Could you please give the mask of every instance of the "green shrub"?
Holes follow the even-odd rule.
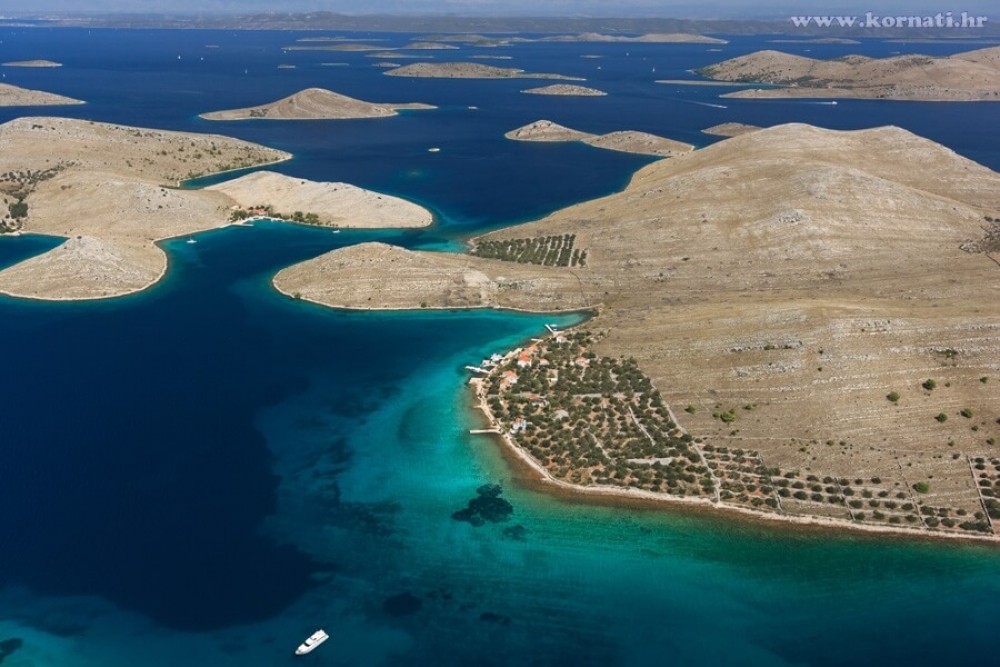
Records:
[[[891,402],[895,403],[899,400],[900,396],[897,392],[893,391],[886,395],[887,400]]]
[[[936,386],[936,381],[933,379],[928,379],[923,382],[921,386],[925,389],[929,391],[933,390]]]
[[[948,418],[946,414],[942,412],[935,416],[935,418],[938,422],[942,423],[946,422]]]
[[[925,494],[930,491],[930,487],[929,483],[925,482],[918,482],[913,484],[913,488],[916,492]]]
[[[961,416],[962,416],[968,419],[973,417],[973,411],[969,408],[965,408],[960,411]]]

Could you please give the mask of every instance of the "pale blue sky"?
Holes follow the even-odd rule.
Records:
[[[687,18],[786,18],[792,14],[830,14],[863,15],[867,10],[880,14],[932,14],[941,11],[968,11],[986,15],[997,5],[995,0],[888,0],[859,3],[846,0],[812,0],[805,2],[790,0],[753,1],[745,0],[707,0],[700,2],[689,0],[0,0],[0,14],[33,14],[46,11],[83,12],[249,13],[265,11],[330,11],[353,14],[436,14],[522,16],[645,16]]]

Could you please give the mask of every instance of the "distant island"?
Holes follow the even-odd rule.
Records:
[[[714,44],[728,44],[727,40],[709,37],[703,35],[686,33],[651,33],[634,36],[616,35],[591,32],[574,35],[559,35],[540,38],[538,41],[579,42],[641,43],[691,43]]]
[[[776,51],[760,51],[699,69],[696,73],[712,79],[733,82],[770,84],[776,88],[745,90],[726,94],[722,97],[745,98],[851,98],[938,101],[969,101],[1000,100],[1000,46],[943,57],[904,55],[878,59],[855,55],[829,60],[818,60]]]
[[[580,81],[584,79],[557,74],[537,73],[529,73],[517,68],[504,68],[468,62],[430,63],[420,62],[384,72],[390,76],[438,78],[508,79],[513,78],[557,79]]]
[[[670,157],[690,152],[694,149],[693,145],[642,132],[630,131],[621,131],[598,135],[571,129],[547,120],[539,120],[506,133],[505,137],[512,140],[523,141],[552,142],[579,141],[598,148],[661,157]]]
[[[594,34],[628,38],[657,34],[681,34],[696,37],[707,35],[763,35],[771,37],[790,33],[788,18],[769,20],[743,19],[689,19],[646,16],[628,18],[603,16],[521,16],[511,17],[478,15],[357,13],[268,11],[253,13],[186,14],[178,13],[155,15],[134,14],[62,13],[33,17],[43,25],[87,28],[104,27],[128,29],[159,28],[238,30],[284,30],[357,32],[359,37],[323,36],[302,38],[298,41],[383,41],[371,38],[371,34],[388,32],[423,33],[422,41],[438,40],[469,43],[481,47],[497,46],[525,40],[524,34],[537,41],[539,35],[561,36]],[[873,36],[872,31],[856,25],[852,28],[795,29],[790,36],[797,39],[818,38],[860,38]],[[878,29],[878,38],[899,38],[911,41],[922,39],[941,39],[940,28],[923,28],[894,27]],[[990,38],[1000,34],[1000,27],[988,21],[976,34],[980,39]]]
[[[402,50],[456,50],[460,48],[450,44],[440,42],[428,41],[419,41],[415,42],[412,42],[401,47],[398,47]]]
[[[608,94],[596,89],[577,85],[559,84],[523,90],[521,92],[527,94],[546,95],[569,96],[605,96]]]
[[[179,189],[181,179],[280,162],[292,157],[288,153],[220,135],[173,132],[61,118],[26,117],[0,125],[0,192],[6,214],[0,221],[0,232],[35,233],[67,237],[63,245],[0,271],[0,293],[36,299],[92,299],[116,296],[145,289],[159,280],[167,269],[167,258],[155,241],[191,234],[260,216],[328,226],[422,226],[430,223],[432,215],[423,208],[391,196],[370,192],[343,183],[323,184],[267,172],[255,173],[201,190]]]
[[[738,136],[762,129],[760,127],[742,123],[730,122],[713,126],[702,130],[703,133],[716,136],[729,137]]]
[[[720,81],[715,81],[699,79],[669,79],[667,80],[657,80],[656,83],[663,84],[693,86],[724,87],[731,87],[745,85],[753,85],[742,82]]]
[[[0,83],[0,107],[25,106],[78,105],[86,102],[61,95],[41,91],[28,89],[8,84]]]
[[[914,534],[998,540],[994,520],[1000,520],[1000,463],[995,454],[1000,432],[999,303],[994,297],[1000,248],[1000,175],[926,139],[894,127],[845,132],[792,124],[753,131],[641,169],[624,191],[569,207],[543,219],[473,238],[467,255],[415,251],[374,243],[340,249],[280,271],[273,280],[279,291],[338,308],[509,308],[543,312],[591,309],[595,316],[574,332],[555,332],[482,364],[476,390],[478,403],[496,433],[544,482],[577,492],[693,503],[780,520]]]
[[[349,52],[380,51],[387,49],[386,45],[374,45],[362,43],[348,42],[343,42],[339,41],[335,43],[307,44],[300,44],[285,46],[282,50],[289,51],[326,51]]]
[[[53,68],[62,67],[62,63],[49,60],[26,60],[22,61],[14,61],[1,63],[3,66],[8,67],[39,68]]]
[[[205,113],[199,116],[207,120],[305,120],[373,118],[393,116],[397,115],[399,110],[418,110],[435,109],[432,105],[416,103],[371,103],[351,98],[322,88],[309,88],[272,103],[247,108]]]
[[[784,43],[807,44],[829,44],[852,45],[858,45],[862,43],[858,39],[840,38],[826,37],[828,38],[793,38],[775,39],[767,40],[771,43]]]

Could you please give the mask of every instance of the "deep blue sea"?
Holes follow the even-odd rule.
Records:
[[[656,79],[691,78],[687,70],[767,46],[815,56],[904,52],[953,53],[968,47],[867,41],[860,46],[768,44],[765,37],[735,37],[729,45],[527,43],[506,47],[417,52],[443,60],[502,54],[512,59],[480,62],[585,77],[605,98],[554,98],[519,94],[534,81],[448,81],[386,77],[363,52],[282,51],[305,33],[0,28],[0,61],[46,58],[65,64],[59,69],[0,68],[5,82],[85,99],[84,106],[0,109],[0,122],[24,115],[62,115],[131,125],[237,136],[295,153],[276,170],[316,180],[343,181],[412,199],[435,211],[437,223],[426,231],[341,232],[270,223],[220,230],[163,244],[171,259],[167,278],[144,293],[95,303],[49,303],[0,298],[0,641],[21,639],[21,645],[1,659],[3,667],[58,667],[354,665],[995,665],[1000,600],[1000,549],[804,531],[670,511],[614,508],[552,497],[522,485],[494,442],[467,435],[478,423],[461,367],[543,332],[543,323],[573,324],[582,317],[483,312],[384,313],[335,311],[285,298],[268,285],[274,272],[337,247],[374,239],[416,248],[452,250],[472,233],[538,217],[554,209],[619,190],[648,159],[572,144],[507,142],[504,132],[543,117],[591,133],[633,128],[705,146],[704,127],[729,120],[769,126],[794,120],[837,129],[895,124],[935,140],[994,169],[1000,169],[998,104],[718,100],[719,88],[657,84]],[[432,103],[440,108],[379,120],[215,123],[198,119],[201,112],[269,102],[312,85],[371,101]],[[477,527],[451,519],[485,483],[499,483],[515,510],[511,522]],[[0,238],[0,268],[51,248],[58,238]],[[294,646],[320,626],[332,639],[305,659],[292,656]],[[371,33],[360,37],[388,47],[404,44],[414,36]]]

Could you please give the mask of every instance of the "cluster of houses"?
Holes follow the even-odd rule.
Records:
[[[543,367],[551,366],[551,362],[543,357],[537,359],[540,341],[536,340],[533,344],[525,348],[515,350],[512,354],[516,356],[516,367],[523,369],[534,366]],[[502,371],[500,378],[499,387],[500,392],[510,391],[517,385],[519,378],[517,371],[512,369]],[[505,357],[498,354],[492,354],[488,359],[484,359],[478,368],[468,367],[479,372],[489,372],[505,362]],[[529,424],[526,419],[520,418],[513,421],[510,430],[511,435],[527,430]],[[570,341],[561,333],[550,329],[552,333],[552,342],[556,344],[565,344]],[[581,368],[587,368],[590,364],[590,359],[580,356],[573,360],[573,364]],[[534,405],[547,405],[546,399],[536,394],[531,394],[527,396]],[[558,381],[558,370],[554,369],[547,374],[547,378],[550,385]]]

